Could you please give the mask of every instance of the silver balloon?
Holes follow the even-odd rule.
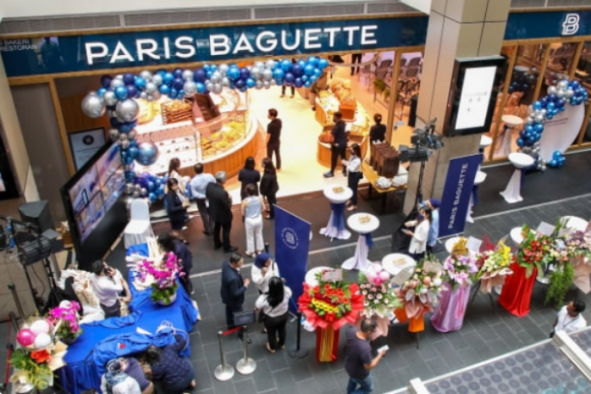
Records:
[[[193,72],[190,70],[184,70],[182,74],[182,76],[183,80],[187,81],[191,80],[192,82],[193,78]]]
[[[148,82],[146,85],[145,90],[148,95],[150,95],[157,91],[158,89],[157,85],[153,82]]]
[[[565,98],[567,94],[567,91],[564,89],[557,89],[556,95],[561,98]]]
[[[104,93],[103,98],[104,101],[107,106],[112,106],[116,105],[118,101],[116,97],[114,92],[110,90],[109,90]]]
[[[261,72],[265,67],[265,64],[263,62],[259,61],[258,61],[254,63],[254,67],[258,68]]]
[[[564,97],[568,99],[572,98],[574,95],[574,90],[570,88],[569,88],[565,90],[565,95]]]
[[[140,99],[146,100],[147,98],[147,93],[145,92],[141,92],[140,95]]]
[[[273,78],[273,73],[271,69],[266,69],[262,71],[262,78],[267,81],[271,81]]]
[[[254,80],[255,78],[255,80],[260,78],[261,76],[261,71],[258,67],[254,67],[250,70],[251,76]]]
[[[147,189],[145,188],[141,188],[140,191],[140,195],[142,196],[146,196],[147,194]]]
[[[222,92],[223,88],[221,84],[217,83],[216,83],[212,85],[212,87],[211,91],[216,94],[220,94]]]
[[[120,144],[123,149],[125,149],[129,148],[130,144],[130,141],[128,140],[124,140],[126,141],[121,141]]]
[[[271,86],[273,86],[277,85],[277,83],[275,79],[271,79],[270,82]]]
[[[568,81],[564,80],[562,80],[557,84],[558,88],[565,89],[568,87]]]
[[[154,101],[154,96],[150,94],[148,94],[147,97],[147,101],[150,102]]]
[[[95,92],[91,92],[83,99],[82,104],[82,109],[85,114],[89,117],[94,118],[98,118],[102,116],[106,112],[105,104],[102,98],[99,97]]]
[[[122,119],[126,122],[130,122],[134,120],[139,116],[140,110],[139,105],[136,100],[132,99],[128,99],[118,102],[116,107],[117,117]]]
[[[146,81],[147,82],[151,80],[152,76],[151,72],[146,70],[145,70],[140,73],[140,77]]]
[[[230,67],[226,64],[220,64],[218,68],[219,71],[222,76],[225,76],[229,68]]]
[[[543,122],[544,118],[542,115],[536,115],[535,118],[536,122],[540,123]]]
[[[140,192],[142,188],[139,184],[135,184],[137,185],[134,185],[134,190],[138,192]]]
[[[137,132],[135,129],[133,130],[128,133],[128,139],[130,140],[134,140],[137,136]]]
[[[126,183],[125,188],[125,193],[127,194],[131,194],[133,191],[133,186],[135,186],[131,183]]]
[[[276,61],[271,59],[267,61],[266,64],[265,64],[268,69],[272,70],[275,67]]]
[[[128,139],[128,138],[127,134],[123,133],[122,132],[119,136],[119,139],[122,141],[127,141]]]
[[[213,83],[217,83],[221,82],[222,77],[219,71],[214,71],[216,72],[213,72],[210,78],[210,81]]]
[[[121,80],[123,80],[123,75],[121,74],[119,74],[115,76],[114,79]]]
[[[112,140],[117,140],[119,137],[119,131],[116,129],[110,129],[109,131],[109,135]]]
[[[197,93],[197,87],[196,83],[191,80],[184,83],[183,89],[185,93],[186,96],[192,96]]]
[[[265,89],[269,89],[271,86],[270,82],[269,81],[265,81],[264,80],[263,85]]]
[[[547,112],[547,111],[546,109],[542,109],[541,111],[540,109],[540,112],[542,116],[546,116]]]
[[[163,81],[163,79],[161,75],[159,74],[154,74],[152,78],[152,82],[157,86],[158,86],[162,85]]]
[[[132,195],[134,198],[138,198],[140,195],[140,194],[137,190],[135,191],[134,191]]]
[[[529,124],[533,124],[535,121],[535,119],[531,117],[529,117],[526,119],[526,123]]]
[[[264,85],[263,86],[263,81],[259,80],[256,80],[255,85],[256,89],[262,89]]]
[[[114,79],[111,81],[110,88],[114,90],[116,90],[114,89],[120,86],[125,86],[125,85],[122,79]]]
[[[223,77],[221,81],[222,82],[220,82],[223,87],[229,87],[230,85],[230,81],[227,77]]]
[[[206,85],[207,90],[212,91],[213,84],[211,82],[207,82]]]
[[[556,94],[557,92],[557,88],[555,86],[551,86],[549,87],[548,88],[548,94]]]

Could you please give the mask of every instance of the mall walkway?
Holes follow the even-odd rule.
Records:
[[[428,322],[420,338],[420,349],[416,350],[415,338],[408,334],[404,325],[392,326],[388,338],[382,338],[371,344],[374,349],[385,344],[390,345],[390,350],[380,365],[373,370],[375,393],[384,393],[405,386],[411,378],[418,377],[425,380],[504,354],[547,338],[556,312],[543,304],[545,291],[543,285],[537,284],[533,294],[531,314],[522,318],[512,316],[496,304],[492,308],[488,298],[479,294],[468,308],[463,329],[458,332],[444,334],[433,330]],[[257,370],[250,376],[237,375],[229,382],[217,382],[213,376],[213,371],[220,362],[216,332],[225,328],[224,309],[219,298],[219,274],[213,273],[194,277],[195,296],[202,314],[202,320],[191,335],[193,356],[198,378],[197,393],[218,394],[264,394],[284,393],[288,394],[344,393],[348,377],[344,369],[344,344],[342,336],[338,362],[328,364],[317,363],[314,356],[315,334],[302,331],[302,347],[310,351],[305,359],[292,359],[284,350],[271,355],[264,348],[266,337],[259,333],[260,327],[254,326],[250,335],[254,342],[249,348],[251,356],[258,362]],[[591,217],[591,194],[579,197],[476,219],[475,223],[467,227],[466,234],[482,238],[486,233],[495,241],[507,234],[511,228],[527,223],[535,227],[542,221],[553,223],[558,216],[571,215],[587,218]],[[354,249],[352,245],[311,253],[309,268],[322,265],[336,266],[353,254]],[[241,342],[233,336],[225,340],[227,360],[234,365],[241,357]],[[389,238],[377,241],[369,256],[373,260],[380,260],[390,249]],[[590,307],[583,315],[591,322],[591,297],[573,289],[566,298],[581,297]],[[288,349],[294,346],[296,323],[288,324]],[[251,287],[247,294],[246,306],[252,306],[257,296],[255,288]],[[356,272],[349,272],[350,279],[355,280]],[[244,276],[249,277],[249,269],[244,269]],[[445,251],[439,257],[446,258]]]

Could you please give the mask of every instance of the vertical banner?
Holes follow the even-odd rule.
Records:
[[[464,230],[467,213],[474,184],[475,177],[481,162],[482,154],[475,154],[473,155],[455,158],[450,161],[443,193],[439,216],[439,238],[462,233]]]
[[[286,281],[286,285],[291,289],[293,293],[292,297],[295,302],[290,302],[290,311],[295,313],[297,310],[297,300],[302,293],[307,267],[310,240],[311,224],[289,212],[281,208],[276,206],[275,211],[275,258],[278,265],[280,274]]]

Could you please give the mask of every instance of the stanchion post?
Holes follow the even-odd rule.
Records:
[[[243,352],[244,358],[238,361],[236,365],[236,369],[240,374],[244,375],[248,375],[253,373],[256,369],[256,361],[248,356],[247,326],[243,326]]]
[[[14,283],[10,283],[8,286],[9,290],[10,290],[16,306],[21,322],[24,322],[25,316],[21,303],[17,293],[16,290]]]
[[[288,351],[289,356],[293,358],[300,358],[300,359],[305,357],[309,354],[307,349],[302,350],[300,347],[301,343],[301,322],[302,316],[301,312],[297,312],[297,320],[296,343],[296,348]]]
[[[231,365],[227,364],[223,346],[223,332],[219,330],[218,336],[220,352],[221,364],[215,368],[214,373],[215,378],[219,381],[226,381],[230,380],[234,376],[235,370]]]

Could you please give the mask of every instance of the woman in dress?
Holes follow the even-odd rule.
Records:
[[[280,276],[278,266],[275,262],[273,262],[271,257],[268,253],[264,252],[257,255],[255,259],[254,263],[251,269],[251,277],[252,281],[257,287],[260,294],[267,293],[269,286],[269,282],[271,278]]]
[[[405,223],[405,227],[415,227],[414,231],[412,231],[407,229],[402,231],[412,237],[410,242],[409,251],[409,255],[418,262],[425,256],[426,249],[429,231],[431,225],[432,215],[432,211],[427,208],[420,210],[420,213],[415,221],[410,221]]]
[[[282,279],[278,277],[272,277],[269,282],[269,287],[268,292],[260,295],[255,303],[256,310],[261,310],[266,315],[263,322],[267,333],[267,339],[266,348],[271,353],[275,353],[277,349],[285,349],[286,329],[285,329],[288,319],[288,307],[292,292],[289,287],[285,286]]]
[[[343,159],[342,163],[347,166],[347,172],[348,186],[353,192],[351,199],[347,203],[347,210],[351,211],[357,209],[358,193],[358,185],[363,176],[361,169],[361,152],[360,147],[357,143],[353,143],[350,148],[350,158],[348,161]]]
[[[171,224],[171,228],[181,234],[187,217],[186,209],[189,205],[189,201],[180,190],[178,180],[174,178],[169,178],[167,181],[167,193],[165,197],[165,204],[168,217]],[[187,243],[184,239],[183,242]]]
[[[159,349],[153,345],[148,348],[144,355],[144,358],[151,368],[153,379],[163,382],[163,391],[168,394],[181,394],[196,387],[195,376],[195,371],[192,362],[187,357],[183,357],[179,354],[188,344],[184,336],[175,333],[176,342],[163,348]]]
[[[262,178],[260,182],[260,194],[266,199],[269,207],[268,211],[269,215],[264,217],[271,220],[274,219],[274,204],[276,204],[276,194],[279,189],[277,178],[276,170],[273,164],[272,159],[266,157],[263,161],[263,174]]]
[[[254,184],[255,188],[255,195],[258,195],[258,187],[257,185],[261,178],[260,174],[255,168],[255,161],[254,157],[248,157],[245,162],[243,169],[239,171],[238,179],[241,183],[241,199],[243,200],[247,197],[246,192],[246,186],[250,184]]]
[[[255,184],[249,184],[245,186],[246,198],[243,199],[241,207],[243,219],[244,219],[247,245],[247,250],[245,254],[250,257],[254,257],[256,252],[257,255],[264,250],[263,231],[262,211],[264,206],[263,198],[257,195],[257,188]]]

